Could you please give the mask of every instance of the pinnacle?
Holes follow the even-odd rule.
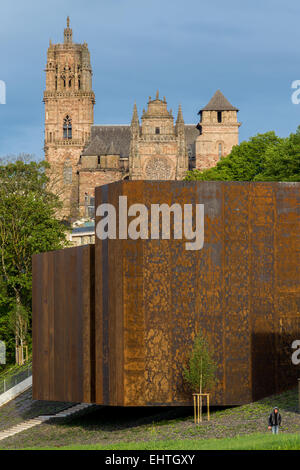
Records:
[[[178,113],[177,117],[176,124],[180,123],[184,123],[184,121],[182,111],[181,104],[179,104]]]
[[[138,124],[139,122],[138,114],[137,110],[136,101],[134,104],[133,114],[131,123],[132,125],[134,124]]]

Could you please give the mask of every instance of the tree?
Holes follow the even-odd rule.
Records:
[[[299,177],[299,160],[293,163],[293,159],[296,153],[296,148],[294,147],[294,154],[290,148],[290,168],[285,167],[283,156],[288,149],[287,146],[292,146],[299,145],[299,136],[295,139],[293,134],[288,138],[280,138],[273,131],[263,134],[259,134],[250,138],[248,142],[244,141],[239,145],[233,147],[229,155],[217,163],[216,167],[202,171],[197,170],[189,171],[185,180],[220,181],[253,181],[278,180],[279,174],[282,181],[290,180],[299,181],[295,178]],[[281,173],[277,167],[281,167]]]
[[[213,360],[209,350],[207,342],[200,331],[195,338],[192,350],[191,350],[189,359],[188,364],[186,368],[184,368],[184,379],[189,385],[192,390],[197,393],[203,393],[203,390],[207,390],[213,383],[215,379],[215,374],[216,366]]]
[[[185,381],[189,384],[190,388],[196,393],[204,394],[203,390],[206,390],[206,393],[215,380],[215,375],[216,365],[213,360],[210,353],[207,342],[201,332],[199,332],[194,341],[193,347],[190,353],[188,364],[183,373]],[[198,399],[197,402],[199,407],[200,417],[200,421],[202,421],[202,395],[200,395],[200,407]],[[195,423],[196,421],[196,409],[195,411]]]
[[[15,346],[22,348],[30,336],[31,328],[31,296],[32,278],[31,271],[33,254],[51,250],[59,249],[66,245],[66,226],[55,215],[61,206],[58,196],[49,191],[47,184],[49,180],[46,174],[49,165],[45,162],[27,161],[21,158],[14,161],[0,162],[0,331],[11,346],[11,334],[10,330],[14,324]]]
[[[300,182],[300,125],[295,134],[291,134],[288,138],[282,139],[278,146],[267,148],[265,154],[261,173],[256,176],[253,180],[260,181],[281,181]]]

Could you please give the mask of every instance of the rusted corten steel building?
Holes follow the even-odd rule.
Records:
[[[111,203],[119,211],[119,196],[127,196],[127,205],[143,204],[150,210],[151,204],[204,204],[204,244],[201,250],[187,251],[185,239],[168,240],[96,239],[95,246],[77,247],[33,256],[33,398],[40,399],[130,406],[165,405],[191,405],[191,393],[184,384],[182,372],[196,333],[200,328],[207,338],[217,366],[217,381],[212,393],[212,405],[243,404],[295,386],[300,372],[300,366],[292,364],[292,342],[300,338],[300,183],[194,182],[174,181],[162,182],[140,181],[123,181],[96,188],[96,208],[103,203]],[[96,216],[96,228],[100,218]]]

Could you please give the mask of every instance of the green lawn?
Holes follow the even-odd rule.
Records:
[[[223,409],[211,409],[211,421],[204,420],[200,425],[194,425],[193,409],[160,407],[154,408],[96,407],[82,415],[58,420],[52,420],[0,441],[0,449],[44,449],[49,448],[94,449],[191,449],[300,449],[300,415],[298,411],[298,391],[295,389],[245,405]],[[29,391],[0,408],[0,429],[8,428],[17,421],[41,414],[47,414],[54,411],[54,407],[66,406],[66,404],[32,401]],[[282,417],[281,433],[274,437],[268,430],[268,416],[275,405],[279,407]]]
[[[87,445],[83,446],[77,445],[41,449],[44,450],[107,450],[300,450],[300,434],[285,434],[273,435],[269,433],[267,434],[256,434],[244,436],[237,436],[233,438],[198,440],[194,439],[178,440],[168,440],[140,442],[122,443],[111,445]]]

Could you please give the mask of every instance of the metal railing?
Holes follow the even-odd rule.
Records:
[[[32,364],[33,363],[29,362],[23,366],[22,367],[20,371],[20,369],[15,371],[15,372],[8,373],[4,377],[0,378],[0,394],[1,394],[7,391],[21,382],[32,375]]]

